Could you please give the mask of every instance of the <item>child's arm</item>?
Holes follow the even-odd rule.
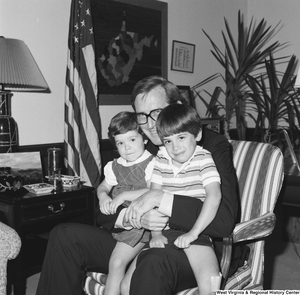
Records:
[[[125,191],[120,194],[115,198],[114,198],[113,202],[118,202],[119,204],[120,205],[124,203],[126,201],[132,201],[138,198],[145,193],[148,192],[151,184],[150,180],[146,181],[147,187],[144,189],[135,190]]]
[[[205,186],[206,193],[206,197],[201,211],[194,225],[190,231],[177,238],[174,243],[177,247],[181,248],[185,248],[189,247],[190,243],[198,238],[198,237],[208,225],[212,222],[215,217],[221,202],[222,195],[221,194],[220,185],[217,181],[212,183]]]
[[[163,235],[161,231],[151,231],[151,235],[152,237],[149,244],[150,248],[164,248],[164,245],[168,243],[168,242],[167,238]],[[161,190],[162,188],[163,187],[159,184],[152,182],[151,181],[150,189],[156,189]]]
[[[132,201],[136,199],[145,193],[149,191],[148,187],[144,189],[135,190],[127,191],[123,192],[117,196],[111,201],[110,206],[110,210],[111,214],[117,213],[116,212],[117,208],[121,205],[126,201]]]
[[[151,182],[150,189],[154,189],[155,191],[155,189],[160,190],[162,190],[162,185],[161,185],[157,183]]]
[[[106,180],[104,179],[97,189],[97,195],[99,202],[100,211],[104,214],[107,215],[111,214],[110,211],[109,206],[111,201],[112,201],[111,197],[108,195],[112,188],[113,187],[109,184],[108,184]]]
[[[130,201],[130,202],[138,198],[145,193],[149,191],[150,185],[150,180],[148,180],[147,183],[147,188],[143,189],[136,190],[126,191],[123,192],[113,199],[110,205],[111,214],[117,213],[116,212],[117,208],[121,205],[126,201]]]

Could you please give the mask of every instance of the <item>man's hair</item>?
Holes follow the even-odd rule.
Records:
[[[150,91],[151,91],[156,88],[160,88],[163,89],[166,95],[166,101],[168,104],[172,104],[176,103],[180,100],[183,104],[184,103],[184,99],[181,95],[180,91],[175,84],[165,79],[160,76],[150,76],[143,79],[138,82],[137,83],[134,88],[131,97],[131,103],[134,110],[135,110],[135,106],[134,104],[136,97],[140,94],[144,94],[145,97]]]
[[[201,121],[200,117],[197,112],[194,108],[188,105],[184,104],[171,104],[162,110],[158,117],[156,124],[158,134],[161,140],[162,140],[166,137],[183,132],[188,132],[197,137],[197,136],[201,130]]]
[[[111,120],[110,124],[108,128],[108,136],[111,142],[115,145],[115,136],[120,134],[124,134],[130,131],[136,130],[137,131],[141,134],[143,135],[138,124],[136,123],[135,118],[135,113],[126,111],[123,111],[114,116]]]

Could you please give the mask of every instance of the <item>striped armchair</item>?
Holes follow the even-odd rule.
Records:
[[[271,234],[275,225],[276,217],[273,212],[278,196],[280,192],[284,176],[284,167],[283,156],[279,148],[269,144],[264,143],[230,140],[233,150],[233,162],[237,173],[241,203],[241,219],[240,223],[236,225],[234,230],[230,237],[223,238],[223,254],[221,262],[221,269],[223,276],[223,289],[263,289],[264,255],[264,242],[265,237]],[[236,272],[233,276],[227,278],[231,259],[231,255],[232,245],[236,243],[245,243],[250,249],[248,260]],[[100,288],[105,282],[105,275],[99,273],[89,272],[85,284],[85,293],[91,295],[98,295]],[[197,287],[177,293],[176,295],[198,295]]]

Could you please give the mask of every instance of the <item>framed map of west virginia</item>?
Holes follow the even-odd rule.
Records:
[[[95,50],[99,97],[98,98],[99,104],[104,105],[121,105],[130,104],[130,98],[134,85],[143,78],[152,75],[160,75],[166,78],[167,66],[167,3],[150,0],[121,0],[117,1],[107,0],[92,0],[91,5],[93,21],[95,41]]]

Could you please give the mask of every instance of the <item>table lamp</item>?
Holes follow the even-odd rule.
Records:
[[[0,36],[0,153],[14,152],[16,149],[18,141],[18,136],[17,125],[11,114],[11,102],[12,92],[37,92],[50,93],[50,89],[32,55],[26,44],[22,40],[5,38]]]

